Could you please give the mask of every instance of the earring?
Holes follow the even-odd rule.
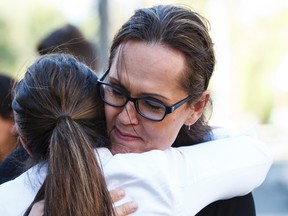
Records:
[[[192,130],[191,129],[191,125],[189,123],[188,127],[188,131]]]

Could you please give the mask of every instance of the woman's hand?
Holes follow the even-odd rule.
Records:
[[[132,201],[130,202],[128,202],[114,208],[115,211],[117,216],[125,216],[134,213],[138,208],[138,206],[136,202]],[[125,196],[125,191],[121,189],[115,189],[110,191],[110,195],[113,203],[118,201],[124,198]]]
[[[134,201],[133,201],[122,204],[114,209],[117,216],[126,216],[133,213],[137,210],[138,206]],[[29,216],[42,216],[44,213],[44,200],[37,202],[33,205],[31,210],[29,214]],[[118,201],[124,198],[125,196],[125,191],[124,191],[121,189],[115,189],[109,192],[113,203]]]
[[[33,205],[31,210],[29,214],[29,216],[42,216],[44,213],[44,200],[37,202]]]

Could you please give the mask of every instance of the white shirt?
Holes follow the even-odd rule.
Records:
[[[116,188],[121,188],[125,190],[126,196],[122,203],[129,200],[133,200],[137,202],[139,207],[134,215],[153,216],[166,215],[189,216],[194,215],[206,206],[214,201],[247,194],[263,182],[272,163],[272,157],[270,151],[259,141],[252,137],[243,135],[234,137],[220,139],[189,147],[174,148],[170,148],[164,151],[155,150],[139,154],[140,153],[118,154],[113,156],[108,149],[104,148],[98,149],[98,153],[106,180],[109,189]],[[0,216],[15,216],[22,215],[33,200],[46,176],[46,166],[43,166],[40,170],[37,166],[30,169],[14,180],[0,185]]]

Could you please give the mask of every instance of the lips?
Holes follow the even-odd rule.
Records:
[[[119,139],[127,141],[134,141],[135,139],[139,139],[140,137],[133,135],[129,133],[122,132],[117,128],[114,129],[116,137]]]

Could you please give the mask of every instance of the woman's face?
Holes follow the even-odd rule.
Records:
[[[5,119],[0,116],[0,162],[1,162],[3,158],[2,156],[6,156],[15,148],[16,144],[16,140],[15,136],[13,132],[13,125],[14,125],[13,121],[9,119]]]
[[[185,66],[185,60],[183,54],[177,51],[159,44],[149,44],[141,42],[129,41],[120,49],[115,57],[108,75],[105,81],[115,86],[123,88],[132,97],[138,98],[147,97],[155,99],[162,102],[166,105],[170,106],[189,96],[180,85],[179,79],[183,74]],[[116,108],[109,105],[105,104],[105,113],[106,117],[108,134],[110,135],[112,147],[111,148],[112,153],[143,152],[154,149],[158,149],[162,150],[170,147],[176,138],[180,129],[187,121],[193,112],[192,106],[186,103],[167,116],[161,122],[152,121],[143,117],[136,112],[133,102],[128,102],[124,108]]]

